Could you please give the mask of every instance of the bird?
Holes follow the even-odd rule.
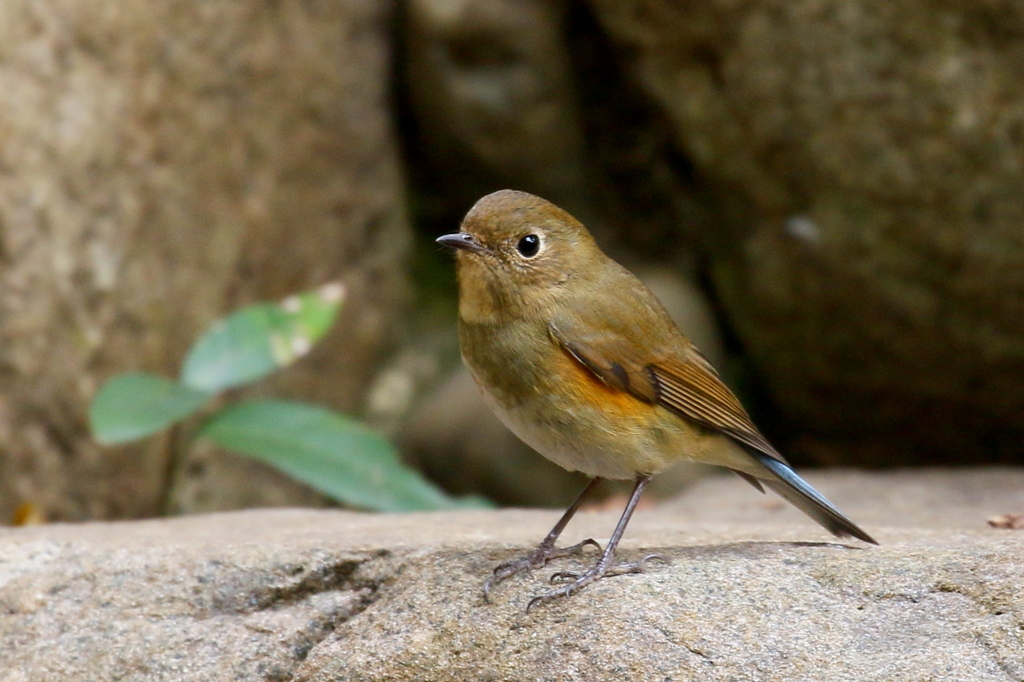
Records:
[[[716,370],[678,328],[654,294],[630,272],[604,253],[583,225],[563,209],[539,197],[521,191],[501,190],[480,198],[465,216],[457,233],[441,236],[435,241],[455,251],[458,286],[458,334],[462,358],[490,408],[509,429],[534,450],[565,469],[584,473],[591,480],[541,543],[527,556],[500,564],[483,586],[486,601],[495,585],[516,574],[595,546],[601,553],[592,567],[580,573],[556,572],[558,587],[532,598],[527,607],[576,594],[597,579],[644,571],[649,561],[665,559],[653,554],[635,562],[614,563],[615,551],[645,488],[653,477],[678,461],[706,463],[728,468],[762,492],[768,487],[837,536],[878,543],[801,478],[762,434]],[[604,550],[592,539],[558,549],[555,543],[588,494],[601,479],[633,480],[632,494]]]

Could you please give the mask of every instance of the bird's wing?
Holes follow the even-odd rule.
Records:
[[[626,332],[602,331],[581,328],[579,324],[556,319],[548,326],[552,336],[561,347],[608,386],[631,394],[644,401],[660,405],[685,418],[721,432],[741,443],[780,461],[786,461],[758,430],[741,404],[708,361],[682,335],[674,335],[663,348],[645,348],[637,335]]]
[[[649,366],[659,388],[659,403],[675,412],[723,432],[738,441],[778,460],[786,461],[758,430],[741,404],[704,357],[691,347],[685,358],[672,358]]]

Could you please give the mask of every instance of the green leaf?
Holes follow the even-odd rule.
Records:
[[[211,419],[197,435],[208,438],[225,448],[260,459],[346,504],[381,511],[405,511],[453,508],[467,504],[449,497],[415,471],[402,463],[393,447],[381,436],[358,422],[318,406],[282,401],[250,401],[230,406]]]
[[[253,382],[305,355],[327,332],[335,319],[344,297],[344,287],[339,283],[332,283],[315,290],[287,298],[278,304],[266,303],[247,306],[219,321],[195,343],[185,359],[181,379],[183,384],[196,389],[214,392]]]
[[[194,412],[211,398],[211,394],[186,387],[165,378],[145,373],[131,373],[114,376],[104,384],[93,400],[89,414],[91,426],[95,439],[103,444],[125,443],[151,435]]]

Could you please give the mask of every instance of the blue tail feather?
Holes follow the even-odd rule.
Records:
[[[772,474],[775,478],[762,478],[763,483],[785,499],[807,514],[837,537],[854,537],[871,544],[878,544],[874,539],[839,511],[836,507],[792,470],[787,464],[760,452],[753,451],[749,453]]]

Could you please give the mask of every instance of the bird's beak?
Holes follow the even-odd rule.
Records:
[[[436,239],[437,243],[459,250],[465,250],[480,254],[491,253],[488,249],[479,243],[473,235],[461,232],[459,233],[444,235]]]

